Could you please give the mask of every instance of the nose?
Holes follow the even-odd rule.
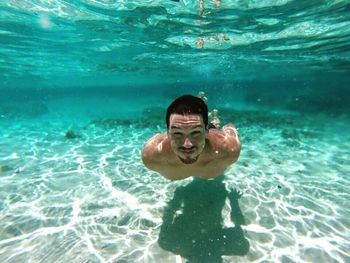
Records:
[[[193,145],[190,139],[187,137],[184,142],[183,145],[183,147],[187,148],[191,148]]]

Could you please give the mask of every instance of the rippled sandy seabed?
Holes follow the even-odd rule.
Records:
[[[174,198],[177,189],[188,189],[192,179],[171,182],[144,167],[140,158],[143,142],[154,133],[163,131],[163,109],[157,107],[146,110],[144,114],[135,119],[74,116],[56,111],[32,117],[1,118],[0,227],[0,262],[179,262],[180,257],[161,248],[157,242],[162,225],[166,219],[165,210]],[[222,209],[222,224],[228,228],[236,225],[230,218],[230,209],[240,209],[243,215],[243,237],[249,241],[249,250],[240,252],[246,255],[222,256],[225,262],[349,262],[350,211],[349,154],[350,148],[349,117],[282,112],[222,109],[222,121],[234,120],[239,129],[243,147],[239,161],[226,171],[222,183],[228,193],[235,189],[244,195],[238,200],[239,208],[231,206],[227,198]],[[223,194],[222,188],[209,186],[208,192],[189,192],[189,200],[203,199],[208,202]],[[183,232],[198,228],[206,217],[201,218],[199,223],[194,216],[191,224],[184,225]],[[204,242],[196,253],[211,253]],[[207,218],[213,221],[213,208],[207,208]],[[189,204],[190,210],[196,210],[200,202]],[[178,207],[177,216],[181,215],[183,207]],[[176,238],[164,237],[174,243]]]
[[[204,1],[203,11],[199,9],[198,1],[140,0],[6,0],[0,2],[0,263],[57,263],[108,262],[128,263],[143,262],[157,263],[186,262],[179,255],[187,257],[191,263],[205,263],[230,262],[350,262],[350,119],[349,115],[350,59],[350,0],[299,1],[287,0],[260,0]],[[219,109],[223,122],[233,122],[238,126],[243,148],[238,162],[227,169],[223,177],[209,181],[187,179],[173,183],[144,167],[140,157],[143,144],[154,133],[164,131],[164,110],[177,95],[188,93],[196,94],[203,89],[209,98],[209,107]],[[85,101],[89,91],[91,101]]]

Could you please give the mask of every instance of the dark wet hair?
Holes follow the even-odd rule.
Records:
[[[207,128],[208,122],[208,108],[204,101],[200,98],[190,95],[183,95],[172,102],[167,109],[166,118],[167,129],[169,129],[170,115],[173,114],[198,114],[202,116],[204,122],[205,128]]]

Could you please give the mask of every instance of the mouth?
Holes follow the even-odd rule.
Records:
[[[190,155],[194,153],[195,151],[195,149],[193,148],[189,149],[180,149],[181,152],[186,155]]]

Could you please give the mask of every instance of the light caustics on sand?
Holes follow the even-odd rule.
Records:
[[[47,137],[43,139],[41,130],[35,131],[24,122],[6,127],[6,136],[2,142],[6,150],[2,155],[2,162],[6,162],[14,169],[2,173],[1,193],[2,197],[0,222],[3,227],[0,242],[1,261],[8,262],[25,258],[40,258],[48,251],[61,260],[112,262],[119,260],[151,260],[155,257],[163,258],[165,262],[174,262],[175,256],[161,249],[157,243],[164,208],[177,187],[188,184],[189,180],[170,183],[159,175],[148,170],[142,165],[140,154],[144,139],[150,137],[155,129],[132,126],[118,126],[108,129],[98,124],[82,125],[79,139],[66,140],[63,131],[65,125],[58,124],[46,125]],[[323,139],[337,132],[343,132],[344,122],[333,120],[331,127],[321,131],[318,126],[312,127],[305,118],[294,123],[293,127],[286,125],[280,129],[268,128],[262,132],[258,126],[240,127],[241,138],[244,146],[239,162],[226,171],[225,184],[229,189],[235,188],[244,192],[239,204],[247,223],[242,227],[250,245],[249,254],[239,259],[242,262],[289,259],[296,262],[320,258],[323,262],[330,261],[346,262],[349,257],[347,245],[349,208],[347,201],[350,197],[349,184],[343,174],[349,173],[347,148],[340,147],[343,143],[340,138]],[[225,209],[223,223],[228,227],[233,225],[228,216],[230,208],[229,204]],[[11,138],[19,132],[27,135],[16,142]],[[223,257],[228,263],[231,257]]]

